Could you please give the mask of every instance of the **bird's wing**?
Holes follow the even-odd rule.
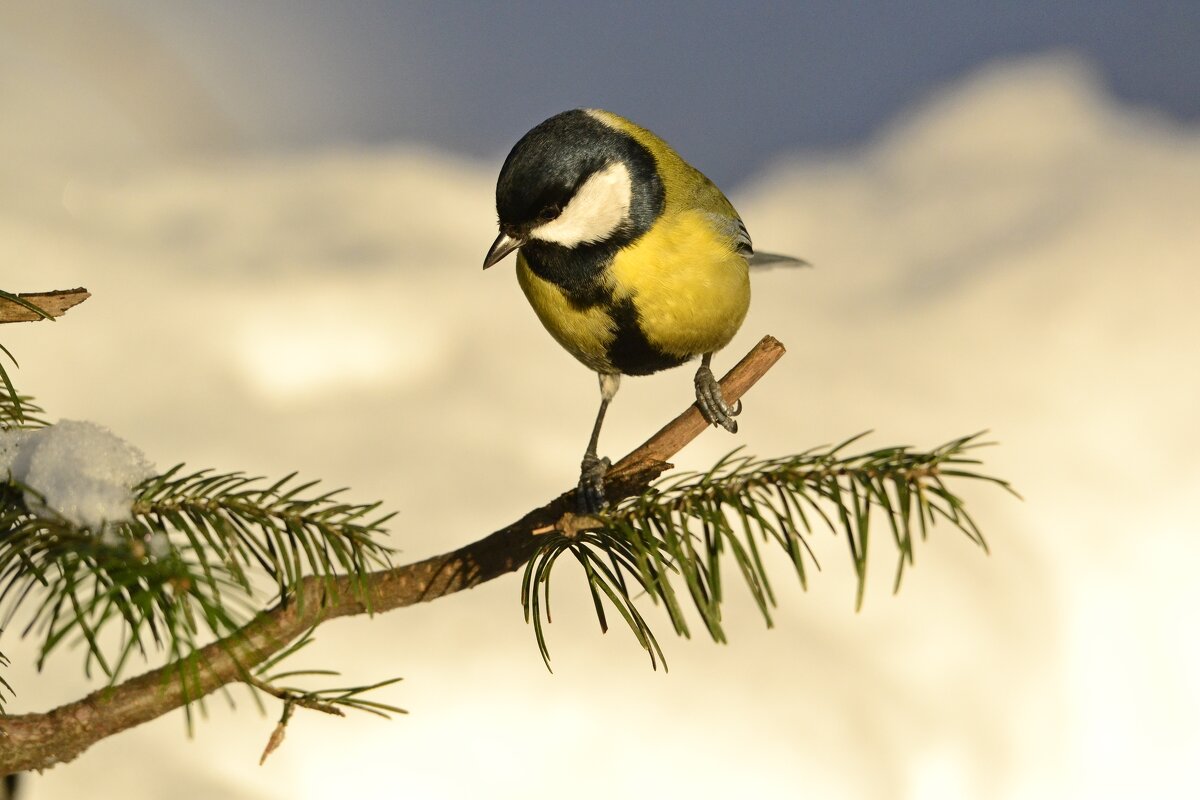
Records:
[[[729,214],[716,212],[706,212],[706,216],[710,220],[712,225],[722,236],[731,240],[736,252],[749,259],[754,255],[753,245],[748,232],[742,220],[734,212],[731,217]]]
[[[810,263],[801,259],[783,254],[763,252],[755,252],[751,239],[743,221],[735,214],[731,217],[725,214],[709,212],[708,216],[715,228],[733,241],[735,251],[746,258],[749,266],[755,269],[773,267],[810,267]]]
[[[698,206],[705,209],[715,228],[732,240],[736,252],[745,257],[752,268],[784,266],[799,267],[810,267],[811,263],[792,256],[774,253],[755,252],[751,238],[745,225],[733,206],[716,185],[701,174],[697,186],[695,201]]]

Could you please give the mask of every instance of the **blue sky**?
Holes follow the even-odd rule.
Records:
[[[228,118],[235,143],[269,147],[419,141],[472,155],[494,158],[537,121],[563,108],[585,105],[605,106],[658,130],[720,183],[743,180],[780,153],[859,144],[933,89],[995,59],[1049,51],[1074,51],[1091,62],[1116,96],[1184,121],[1200,117],[1200,2],[1043,2],[967,3],[933,0],[903,3],[732,3],[710,0],[682,3],[587,2],[432,3],[288,1],[179,3],[156,0],[107,0],[107,5],[178,61]]]

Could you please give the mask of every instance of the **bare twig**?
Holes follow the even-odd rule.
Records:
[[[187,681],[180,679],[182,664],[173,662],[44,713],[0,717],[0,774],[50,767],[71,760],[101,739],[159,717],[226,684],[245,680],[251,669],[315,626],[332,618],[380,612],[428,601],[475,586],[518,569],[528,561],[541,542],[534,530],[555,525],[575,506],[574,489],[489,536],[446,554],[360,577],[346,576],[331,580],[309,577],[300,582],[295,596],[256,617],[236,633],[196,651],[190,659]],[[606,479],[606,494],[614,501],[642,492],[656,477],[671,466],[667,461],[707,427],[694,405],[613,466]],[[721,380],[722,392],[730,404],[743,395],[785,353],[781,343],[767,335]]]
[[[59,317],[71,308],[81,303],[89,297],[90,293],[84,287],[75,289],[16,294],[15,298],[0,296],[0,323],[34,321],[51,317]],[[45,313],[38,313],[30,304]]]
[[[286,732],[286,728],[295,706],[290,702],[285,702],[280,719],[269,738],[268,741],[260,758],[259,765],[262,766],[270,755],[283,743]]]

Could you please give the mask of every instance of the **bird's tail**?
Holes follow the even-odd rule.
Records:
[[[774,253],[756,251],[748,258],[749,264],[752,268],[796,267],[811,267],[812,264],[802,259],[787,255]]]

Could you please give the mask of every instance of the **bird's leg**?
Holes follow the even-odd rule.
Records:
[[[739,399],[731,408],[724,400],[721,389],[710,368],[712,353],[703,354],[701,365],[697,371],[694,379],[696,391],[697,405],[703,417],[711,424],[720,426],[733,433],[737,433],[738,425],[734,418],[741,413],[741,403]]]
[[[599,436],[607,408],[619,388],[620,374],[598,373],[602,399],[590,439],[581,464],[581,472],[577,494],[577,503],[581,513],[594,514],[604,509],[608,505],[604,493],[604,477],[611,464],[610,459],[598,457],[597,452]]]

